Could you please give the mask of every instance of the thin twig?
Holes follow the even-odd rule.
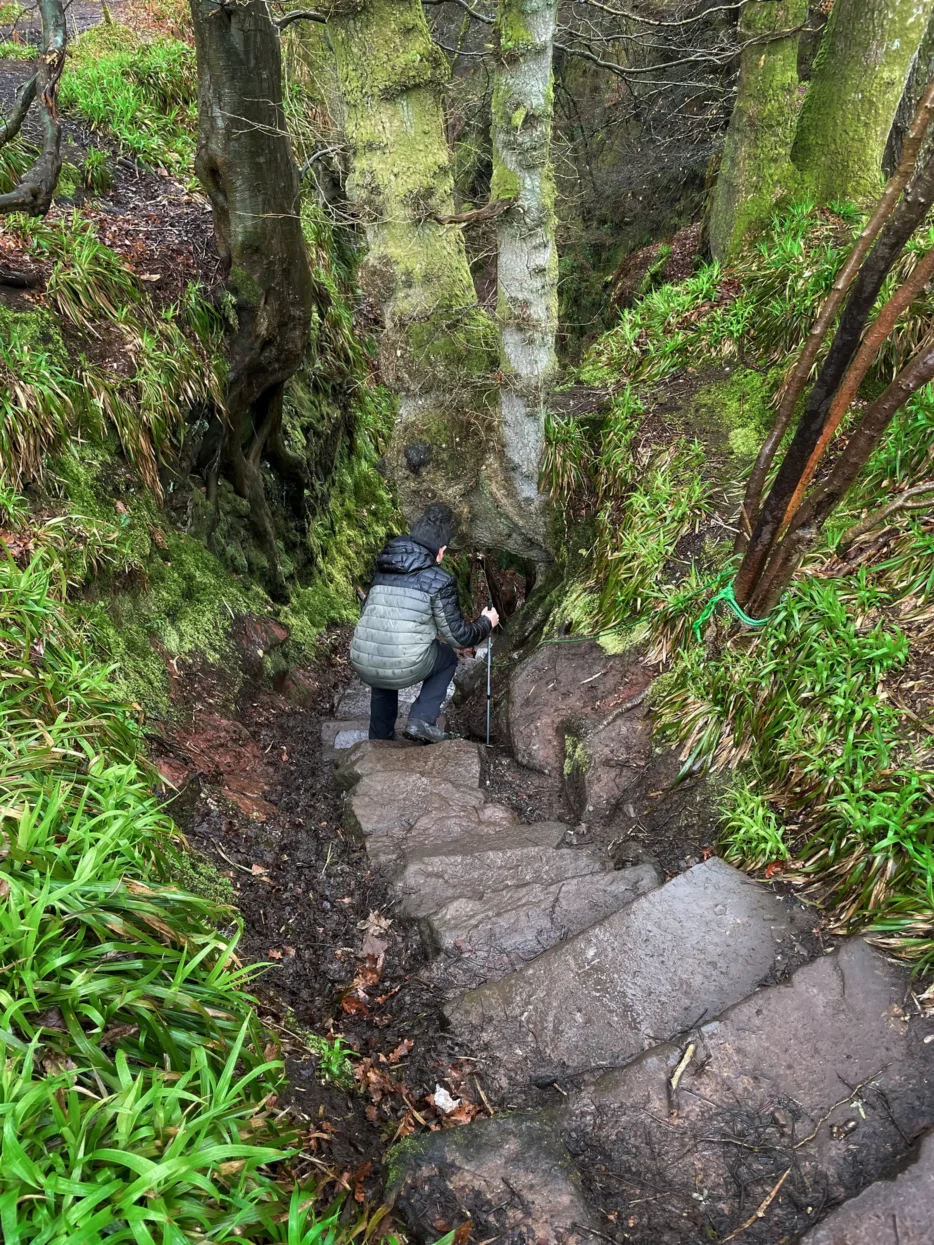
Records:
[[[745,1222],[723,1239],[723,1245],[738,1236],[750,1227],[754,1225],[757,1220],[763,1218],[765,1213],[774,1200],[788,1176],[793,1169],[789,1167],[782,1175],[767,1196],[760,1204],[755,1211]]]

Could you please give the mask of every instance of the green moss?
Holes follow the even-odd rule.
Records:
[[[56,189],[56,198],[72,199],[79,188],[83,186],[84,178],[81,170],[72,163],[65,161],[62,166]]]
[[[389,1149],[384,1157],[386,1176],[385,1185],[389,1194],[401,1180],[406,1166],[423,1152],[427,1143],[428,1134],[425,1138],[409,1137],[404,1138]]]
[[[693,399],[692,422],[698,434],[716,449],[725,441],[731,453],[745,462],[755,458],[771,423],[771,398],[777,378],[773,373],[766,373],[738,367],[729,377],[703,387]]]
[[[529,52],[535,50],[538,45],[529,28],[522,0],[501,0],[497,8],[496,31],[498,53],[503,59],[509,61],[518,59]]]
[[[506,166],[502,160],[494,159],[491,182],[491,199],[495,201],[502,200],[511,200],[518,197],[520,190],[520,181],[517,173]]]
[[[169,861],[169,877],[181,889],[206,899],[220,908],[235,908],[237,896],[230,879],[221,874],[208,857],[192,850],[177,852]]]
[[[582,739],[571,732],[566,732],[564,740],[564,753],[563,772],[565,780],[569,779],[575,774],[583,774],[587,772],[591,763],[591,756]]]

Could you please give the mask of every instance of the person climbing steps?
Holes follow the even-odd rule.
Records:
[[[393,538],[377,557],[375,573],[351,645],[351,665],[361,680],[371,688],[370,739],[394,740],[399,690],[423,683],[419,694],[410,709],[404,737],[420,742],[435,743],[451,737],[436,725],[444,698],[458,660],[457,651],[471,649],[488,637],[500,621],[496,609],[487,606],[476,621],[468,623],[460,610],[455,580],[440,564],[457,531],[453,511],[444,503],[432,503],[413,525],[409,534]]]

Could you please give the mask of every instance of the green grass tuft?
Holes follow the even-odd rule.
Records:
[[[59,93],[62,109],[88,121],[92,127],[116,138],[122,150],[153,169],[163,168],[174,176],[188,176],[192,173],[195,146],[197,85],[194,51],[183,42],[161,37],[146,41],[125,26],[104,23],[82,34],[72,45]]]

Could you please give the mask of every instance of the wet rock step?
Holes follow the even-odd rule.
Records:
[[[432,798],[424,801],[425,812],[411,825],[402,820],[391,828],[369,836],[366,842],[367,852],[372,862],[389,874],[403,867],[408,859],[422,848],[446,844],[465,835],[487,837],[489,842],[497,842],[505,830],[516,825],[515,813],[503,806],[492,804],[468,805],[453,805],[443,799]]]
[[[535,1081],[624,1064],[646,1048],[738,1002],[791,959],[795,933],[813,923],[797,908],[715,857],[698,865],[493,984],[487,984],[446,1005],[445,1012],[453,1029],[483,1055],[492,1075],[502,1083]]]
[[[801,1239],[801,1245],[934,1245],[934,1132],[921,1141],[918,1151],[897,1176],[875,1183],[831,1214]]]
[[[452,740],[429,746],[417,745],[401,740],[391,741],[365,741],[354,746],[335,764],[334,779],[339,789],[348,790],[363,779],[383,774],[412,774],[428,779],[436,779],[471,789],[479,789],[481,770],[479,746],[463,740]]]
[[[489,982],[530,960],[658,887],[661,878],[652,866],[641,865],[616,871],[604,871],[596,860],[597,869],[561,880],[497,887],[479,898],[457,897],[422,921],[423,938],[432,950],[471,956],[486,965],[484,975]],[[554,856],[585,855],[566,848]]]
[[[392,879],[394,891],[399,898],[399,915],[411,918],[426,917],[450,902],[452,895],[468,899],[481,899],[488,894],[508,887],[538,881],[548,884],[579,875],[600,873],[608,866],[589,851],[558,848],[569,829],[563,822],[524,824],[503,822],[492,840],[488,829],[471,829],[459,837],[420,847],[408,856],[405,864]]]
[[[395,1173],[388,1192],[417,1243],[437,1242],[438,1234],[471,1222],[470,1240],[503,1242],[513,1245],[531,1241],[539,1245],[598,1245],[602,1238],[590,1230],[591,1216],[582,1193],[580,1181],[553,1122],[544,1112],[523,1112],[482,1121],[403,1142],[391,1166]]]
[[[741,1238],[753,1245],[797,1240],[831,1203],[852,1195],[893,1168],[921,1132],[934,1124],[934,1045],[923,1042],[934,1027],[911,1002],[908,972],[855,939],[797,970],[789,982],[760,990],[678,1041],[654,1047],[624,1068],[607,1073],[571,1099],[563,1113],[565,1140],[573,1154],[587,1154],[610,1204],[634,1207],[633,1240],[688,1245],[707,1239],[723,1240],[752,1217]],[[804,1238],[811,1245],[931,1245],[934,1236],[934,1149],[928,1142],[921,1165],[904,1176],[904,1231],[875,1234],[866,1227],[892,1203],[896,1185],[868,1190]],[[911,1226],[923,1224],[928,1236],[910,1236]],[[752,1214],[777,1190],[759,1219]],[[843,1229],[831,1227],[837,1214]],[[925,1195],[927,1214],[919,1219]]]

